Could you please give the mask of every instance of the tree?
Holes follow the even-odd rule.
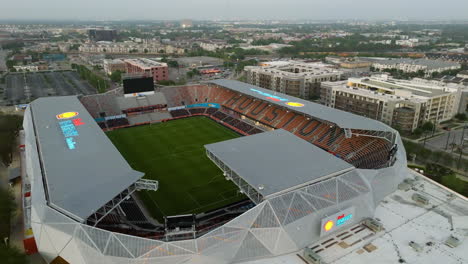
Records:
[[[169,67],[178,68],[179,66],[178,62],[174,60],[170,60],[172,61],[168,61],[168,65]]]
[[[122,72],[118,70],[113,72],[112,72],[110,76],[110,78],[113,82],[120,83],[122,79]]]
[[[7,68],[11,70],[16,64],[16,62],[12,60],[7,60],[6,63]]]
[[[432,122],[428,121],[424,123],[421,127],[422,130],[425,131],[432,131],[434,128],[434,124]]]
[[[417,128],[413,131],[413,135],[417,136],[415,137],[420,137],[423,133],[424,132],[421,128]]]
[[[29,263],[29,261],[26,255],[19,250],[18,248],[4,245],[3,240],[1,244],[0,242],[0,258],[2,261],[2,263],[9,264],[20,264]]]
[[[467,119],[467,115],[464,113],[459,113],[455,115],[455,118],[462,121],[466,121]]]
[[[144,53],[148,53],[149,51],[149,50],[145,48],[144,51]]]
[[[15,145],[15,141],[20,129],[22,125],[22,117],[15,115],[0,115],[0,158],[3,164],[7,167],[12,161],[12,155]]]

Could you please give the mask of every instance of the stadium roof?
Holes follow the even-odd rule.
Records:
[[[335,175],[341,174],[354,168],[352,165],[317,147],[282,129],[271,131],[212,144],[205,145],[205,148],[214,155],[264,197],[289,191]]]
[[[209,82],[262,100],[269,101],[273,104],[290,109],[290,110],[323,120],[331,122],[342,128],[365,130],[377,131],[394,132],[394,130],[388,126],[378,121],[322,105],[284,94],[242,82],[233,80],[222,79]],[[269,94],[280,97],[288,101],[278,101],[270,100],[265,96],[256,91],[259,91],[265,94]],[[285,102],[296,102],[304,105],[301,107],[295,107],[286,105]]]
[[[57,98],[53,97],[39,98],[31,103],[30,107],[38,141],[38,147],[45,177],[44,183],[48,197],[49,205],[80,221],[84,220],[136,181],[142,177],[143,173],[133,170],[80,102],[75,95]],[[61,119],[57,115],[68,112],[76,112],[77,116]],[[67,127],[61,126],[60,121],[68,121],[74,124]],[[75,143],[65,141],[67,137],[72,138]]]

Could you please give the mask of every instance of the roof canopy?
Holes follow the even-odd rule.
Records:
[[[217,143],[206,145],[205,148],[243,179],[260,194],[264,197],[286,192],[333,176],[341,174],[354,168],[352,165],[317,147],[282,129],[271,131],[258,134]]]
[[[329,107],[277,92],[265,89],[246,83],[233,80],[220,79],[209,82],[217,85],[251,96],[258,99],[271,102],[273,104],[290,109],[290,110],[323,120],[331,122],[342,128],[376,131],[393,132],[395,131],[388,126],[378,121]],[[270,95],[274,96],[276,100],[272,100]]]
[[[109,201],[143,176],[141,172],[133,170],[100,128],[75,95],[66,97],[48,97],[40,98],[31,103],[30,107],[38,141],[38,146],[44,174],[44,184],[48,197],[49,205],[61,211],[78,220],[83,221]]]

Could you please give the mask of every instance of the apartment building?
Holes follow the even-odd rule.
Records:
[[[110,60],[106,59],[107,60],[103,60],[103,67],[105,72],[109,75],[116,71],[126,72],[126,64],[124,60],[120,59],[114,59]]]
[[[223,40],[208,40],[206,41],[202,41],[198,43],[201,49],[208,51],[215,51],[221,49],[229,48],[233,46],[232,45]]]
[[[262,64],[265,66],[247,66],[244,70],[246,74],[248,83],[267,89],[306,99],[308,99],[320,96],[320,82],[336,81],[341,78],[342,72],[321,63],[309,63],[290,61],[277,61]]]
[[[105,42],[99,42],[97,43],[90,43],[84,44],[79,47],[79,51],[85,53],[97,53],[120,54],[136,53],[155,54],[185,54],[185,49],[177,47],[170,45],[166,45],[154,43],[146,43],[124,42],[119,43]]]
[[[124,61],[126,65],[126,72],[130,74],[142,74],[145,76],[152,76],[154,81],[155,82],[163,80],[169,80],[168,65],[165,63],[161,63],[150,59],[142,58],[136,59],[125,59]]]
[[[412,81],[392,79],[385,75],[381,75],[368,78],[351,78],[346,81],[334,82],[326,82],[322,83],[322,87],[321,102],[328,106],[357,114],[381,121],[391,126],[407,132],[413,131],[419,126],[427,121],[438,123],[451,119],[454,115],[458,113],[462,90],[457,87],[442,85],[437,85],[428,81],[418,80],[410,80]]]
[[[460,69],[461,65],[458,63],[439,60],[417,59],[386,59],[382,60],[375,60],[372,65],[376,70],[382,71],[386,69],[392,69],[401,70],[404,72],[413,72],[424,71],[426,77],[430,77],[434,72],[442,72],[448,70],[453,70]]]

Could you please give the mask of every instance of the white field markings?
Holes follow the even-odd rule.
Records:
[[[212,203],[206,204],[202,206],[196,208],[190,209],[192,210],[182,212],[181,214],[187,214],[196,211],[202,211],[201,209],[213,206],[213,205],[227,203],[225,202],[237,196],[237,194],[235,195],[230,197],[226,199],[219,200]]]
[[[154,200],[151,195],[148,195],[145,191],[145,196],[149,197],[149,198],[151,201],[158,209],[163,215],[167,215],[158,205]]]
[[[226,197],[225,193],[226,194],[236,189],[230,189],[232,190],[227,190],[219,194],[222,199],[208,204],[202,205],[188,192],[187,193],[191,200],[192,200],[199,206],[197,207],[183,213],[194,211],[211,206],[217,204],[225,203],[227,201],[239,195],[236,193],[235,195]],[[176,156],[188,153],[199,152],[201,149],[196,149],[177,152],[175,147],[173,151],[164,156],[156,156],[147,161],[154,161],[160,159],[164,159],[167,155]],[[228,134],[234,136],[239,137],[239,135],[216,122],[209,122],[213,120],[207,120],[208,122],[204,122],[205,124],[217,129],[221,128],[221,127],[225,129],[223,134],[227,136]],[[198,185],[193,187],[192,189],[201,187],[206,186],[214,182],[224,180],[221,174],[217,174],[212,177],[207,183]],[[174,127],[180,125],[175,122],[167,122],[160,124],[166,128]],[[154,133],[145,133],[133,139],[140,139],[150,137],[154,137]],[[145,195],[149,197],[152,203],[165,215],[166,214],[158,205],[154,200],[152,196],[145,193]],[[193,147],[198,147],[200,144],[190,144],[188,145],[178,146],[184,148]],[[191,128],[197,129],[200,124],[193,125],[187,122],[186,127]],[[155,126],[152,126],[152,130],[159,129]]]
[[[238,192],[237,194],[237,191],[235,195],[227,196],[225,194],[235,190],[237,190],[237,188],[233,188],[231,189],[223,191],[225,192],[219,193],[218,192],[218,196],[222,199],[221,200],[217,200],[211,203],[200,205],[200,207],[194,208],[189,211],[182,212],[185,213],[189,213],[194,211],[198,211],[204,208],[210,207],[217,204],[223,204],[232,199],[239,196]],[[209,183],[207,184],[205,184],[197,186],[196,188],[209,185]],[[213,181],[210,180],[210,183],[215,181],[217,180]],[[224,180],[222,177],[220,180]],[[216,177],[212,178],[213,179]]]
[[[197,208],[201,207],[202,205],[199,203],[198,202],[190,193],[191,192],[186,191],[188,192],[186,192],[189,198],[197,204]]]

